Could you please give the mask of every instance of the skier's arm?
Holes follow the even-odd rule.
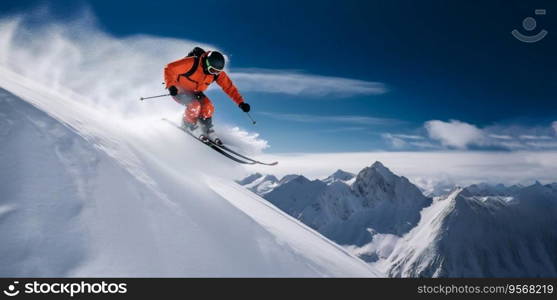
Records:
[[[226,73],[226,72],[222,71],[218,76],[217,80],[216,81],[217,83],[228,96],[237,104],[243,103],[244,99],[243,98],[239,92],[236,87]]]
[[[178,84],[178,78],[179,74],[182,74],[188,71],[192,66],[195,60],[191,57],[188,57],[172,62],[167,65],[164,70],[164,78],[167,90],[170,86],[174,86]]]

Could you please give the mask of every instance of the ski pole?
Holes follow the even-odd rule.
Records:
[[[256,123],[256,122],[251,116],[249,113],[250,112],[246,112],[247,115],[252,122],[253,125],[257,124]]]
[[[140,101],[142,101],[148,99],[157,98],[171,95],[169,94],[163,94],[161,95],[152,96],[146,97],[140,97]]]

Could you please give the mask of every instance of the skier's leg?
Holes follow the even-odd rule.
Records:
[[[194,99],[189,102],[186,106],[186,108],[183,115],[183,121],[187,124],[194,125],[196,124],[200,114],[201,110],[201,105],[199,101]]]
[[[199,116],[203,119],[211,118],[213,114],[215,109],[214,106],[209,98],[205,96],[205,97],[200,100],[201,107],[200,114]]]
[[[212,118],[214,111],[214,106],[211,101],[208,97],[201,98],[201,110],[199,118],[200,123],[204,124],[205,126],[208,138],[217,144],[222,146],[222,142],[216,134],[213,127]]]
[[[192,103],[195,99],[193,94],[191,92],[185,91],[180,88],[179,87],[179,91],[177,95],[172,96],[173,100],[182,105],[187,106],[183,114],[182,121],[182,127],[187,128],[196,123],[197,119],[196,115],[198,115],[199,107],[199,103]]]
[[[198,122],[199,116],[201,109],[201,105],[199,101],[194,99],[187,106],[184,112],[182,121],[183,127],[189,130],[193,135],[197,137],[204,142],[208,142],[206,127],[202,122]]]

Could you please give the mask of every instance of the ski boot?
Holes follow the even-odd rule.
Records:
[[[220,138],[216,135],[212,122],[212,118],[208,118],[204,119],[199,119],[199,122],[204,125],[204,126],[206,130],[206,138],[213,142],[215,144],[219,146],[223,146],[223,143]]]
[[[195,123],[191,123],[187,122],[183,119],[182,120],[182,127],[190,132],[193,136],[197,138],[202,142],[207,144],[210,142],[208,137],[206,128],[204,123],[199,122]]]

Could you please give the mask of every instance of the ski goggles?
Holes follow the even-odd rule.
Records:
[[[206,61],[206,65],[208,73],[215,75],[217,75],[223,70],[219,69],[218,69],[210,65],[208,58]]]

